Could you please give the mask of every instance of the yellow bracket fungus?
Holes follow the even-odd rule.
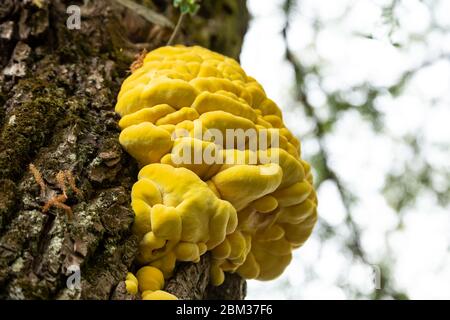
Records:
[[[301,246],[310,235],[317,219],[317,198],[313,187],[310,166],[301,157],[300,143],[284,125],[281,111],[275,103],[267,97],[262,86],[246,74],[235,60],[200,47],[166,46],[146,54],[142,66],[136,70],[123,82],[115,110],[122,116],[119,125],[122,130],[119,139],[125,150],[136,159],[141,167],[138,178],[132,189],[132,207],[135,213],[133,231],[140,239],[137,262],[141,267],[135,277],[129,272],[126,281],[127,290],[134,295],[139,291],[144,300],[177,299],[163,290],[164,280],[171,277],[177,261],[197,262],[205,252],[210,251],[212,256],[211,283],[219,286],[224,280],[224,272],[236,272],[246,279],[270,280],[280,275],[291,261],[292,250]]]

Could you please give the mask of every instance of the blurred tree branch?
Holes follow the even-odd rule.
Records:
[[[356,104],[348,100],[342,90],[327,92],[321,85],[323,77],[320,64],[305,65],[300,61],[290,47],[288,39],[291,15],[302,1],[286,0],[283,5],[286,21],[282,31],[282,35],[286,46],[285,57],[294,71],[295,81],[294,93],[295,99],[302,108],[305,116],[314,129],[307,136],[316,142],[318,149],[316,153],[310,156],[311,161],[316,172],[316,189],[325,181],[331,181],[336,187],[345,211],[345,222],[351,234],[344,240],[344,245],[351,254],[353,260],[358,260],[367,265],[375,264],[368,256],[361,243],[362,231],[352,214],[355,205],[359,199],[348,187],[330,163],[330,155],[326,143],[327,137],[333,133],[333,128],[340,118],[341,114],[351,111],[357,111],[367,121],[371,124],[376,133],[384,132],[383,114],[376,106],[377,97],[388,94],[394,97],[400,96],[412,78],[420,71],[442,60],[450,59],[450,53],[442,53],[425,61],[411,69],[403,72],[396,83],[387,87],[377,87],[369,83],[364,83],[358,86],[353,87],[348,91],[356,91],[364,93],[365,101],[361,104]],[[385,187],[383,191],[389,204],[398,212],[415,201],[418,194],[422,189],[433,189],[442,205],[448,204],[450,191],[448,184],[439,190],[433,185],[432,173],[437,171],[428,163],[423,155],[418,141],[419,137],[405,137],[403,142],[411,146],[417,158],[417,162],[413,164],[406,164],[403,173],[387,173]],[[382,288],[373,292],[371,298],[380,299],[384,298],[407,299],[407,295],[399,289],[395,288],[389,279],[392,265],[392,257],[386,257],[385,261],[377,263],[382,270]],[[326,96],[326,118],[310,100],[307,78],[312,76],[317,81],[321,90]],[[396,14],[396,8],[401,1],[395,0],[383,10],[382,16],[385,23],[391,24],[389,35],[390,39],[395,30],[400,27]],[[324,219],[320,219],[319,228],[321,237],[330,238],[337,236],[332,227]],[[353,288],[342,286],[356,298],[362,295]],[[443,169],[439,173],[449,181],[450,174]],[[321,23],[315,21],[314,25],[316,36]]]
[[[386,255],[379,261],[372,261],[361,242],[363,231],[355,220],[353,213],[360,199],[350,188],[330,162],[330,153],[326,140],[334,134],[333,130],[344,114],[350,111],[357,111],[365,122],[370,124],[374,132],[395,140],[385,128],[384,114],[377,105],[378,98],[388,96],[393,99],[405,94],[405,90],[416,75],[422,70],[444,60],[450,60],[450,52],[440,52],[401,73],[394,85],[378,86],[366,81],[346,89],[326,90],[322,84],[324,77],[321,58],[314,63],[306,64],[299,60],[289,43],[288,38],[293,13],[298,13],[302,0],[285,0],[283,6],[285,21],[282,31],[282,35],[285,45],[285,58],[294,71],[294,98],[312,128],[303,138],[314,141],[317,149],[314,154],[308,155],[315,171],[315,182],[317,190],[327,180],[335,185],[345,212],[345,225],[349,231],[349,235],[337,234],[333,227],[323,219],[319,219],[318,234],[322,240],[341,238],[341,242],[346,252],[350,254],[352,262],[359,262],[369,266],[376,264],[381,270],[381,288],[372,292],[369,298],[378,299],[390,298],[397,299],[408,299],[407,294],[395,286],[391,278],[395,257],[386,241]],[[428,162],[422,148],[421,133],[417,132],[411,136],[406,136],[395,142],[404,145],[412,151],[414,161],[405,163],[401,172],[387,172],[385,179],[385,185],[382,191],[388,204],[398,213],[399,221],[396,230],[402,227],[402,211],[414,203],[420,193],[427,190],[435,194],[441,206],[448,205],[450,197],[450,172],[444,167],[439,169]],[[383,23],[388,25],[388,38],[393,46],[400,50],[400,45],[392,41],[393,33],[402,27],[396,14],[403,1],[393,0],[389,5],[381,8]],[[325,96],[325,104],[317,105],[311,101],[309,83],[311,78]],[[323,26],[322,21],[312,19],[311,24],[314,33],[310,46],[314,49],[318,34]],[[341,286],[351,297],[368,297],[349,285],[341,282]],[[349,97],[349,93],[360,92],[364,98],[364,102],[352,101]],[[367,36],[374,41],[381,41],[372,36]],[[438,177],[441,183],[434,182]],[[448,145],[441,148],[448,150]],[[432,21],[431,26],[437,27]],[[386,240],[391,230],[385,236]],[[420,38],[426,39],[426,35]]]

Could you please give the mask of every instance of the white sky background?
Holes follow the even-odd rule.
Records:
[[[331,164],[351,190],[357,194],[360,200],[353,212],[353,217],[363,231],[362,245],[374,265],[388,253],[394,260],[394,274],[388,279],[413,299],[450,298],[450,208],[441,209],[431,195],[421,194],[415,207],[407,210],[403,230],[387,233],[397,225],[397,214],[389,207],[381,193],[385,175],[393,166],[401,168],[404,163],[415,163],[409,151],[397,140],[409,133],[423,132],[427,160],[450,170],[450,153],[436,148],[435,143],[449,143],[450,131],[450,64],[448,60],[434,64],[418,73],[399,98],[383,97],[377,101],[377,107],[385,113],[385,123],[390,137],[375,134],[369,125],[356,113],[349,112],[342,118],[326,146],[331,156]],[[322,61],[325,87],[330,90],[343,89],[367,81],[376,85],[392,85],[400,74],[443,52],[450,52],[450,33],[434,32],[428,35],[426,45],[418,41],[405,49],[397,49],[389,43],[387,26],[383,23],[381,7],[391,1],[347,0],[300,0],[301,6],[292,18],[289,43],[301,61],[306,64]],[[333,183],[325,182],[318,191],[319,201],[319,215],[336,228],[338,236],[323,244],[315,233],[303,247],[296,251],[292,263],[280,278],[270,282],[248,281],[248,299],[344,299],[349,297],[339,285],[351,284],[369,295],[373,289],[373,275],[370,268],[354,262],[343,252],[341,242],[349,231],[343,221],[345,214],[337,191]],[[282,109],[287,126],[300,138],[309,128],[296,103],[292,101],[293,71],[284,58],[284,43],[280,32],[284,24],[284,16],[281,8],[282,0],[250,0],[248,4],[253,19],[245,39],[241,60],[243,68],[263,85],[267,93]],[[419,0],[402,0],[398,10],[400,29],[391,36],[394,41],[407,42],[408,36],[423,33],[432,21],[429,10]],[[441,0],[433,14],[440,25],[450,28],[450,0]],[[324,26],[314,44],[311,20],[318,16]],[[325,97],[319,89],[312,90],[312,103],[320,109]],[[313,143],[303,143],[302,150],[304,158],[312,154],[316,147]],[[373,34],[377,40],[363,38],[354,33]],[[314,275],[313,280],[307,280],[307,273]],[[338,18],[346,12],[345,19]]]

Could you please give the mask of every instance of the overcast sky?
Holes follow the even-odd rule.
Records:
[[[408,293],[411,298],[423,299],[434,298],[450,298],[450,208],[439,208],[433,196],[421,194],[415,207],[407,210],[404,229],[386,234],[396,226],[397,214],[388,205],[381,192],[385,174],[396,164],[414,163],[414,159],[399,141],[395,141],[408,134],[422,132],[428,161],[439,165],[450,171],[450,152],[436,148],[436,144],[450,142],[450,65],[448,61],[442,61],[420,71],[400,98],[383,97],[377,101],[377,107],[385,113],[385,123],[390,137],[375,134],[367,123],[356,113],[349,112],[341,121],[326,145],[331,155],[331,163],[342,178],[361,200],[353,212],[353,216],[363,231],[362,244],[374,264],[389,251],[395,260],[394,274],[388,279]],[[418,43],[407,49],[396,49],[388,40],[386,27],[382,22],[380,5],[390,1],[348,0],[301,0],[302,8],[294,15],[288,42],[305,64],[322,61],[325,87],[330,90],[343,89],[367,81],[377,85],[392,85],[401,73],[442,52],[450,52],[450,33],[434,33],[429,36],[426,45]],[[325,182],[318,191],[319,199],[319,215],[337,230],[338,238],[324,243],[314,234],[303,247],[295,252],[293,261],[282,276],[276,280],[268,282],[249,281],[248,299],[346,299],[346,293],[338,286],[338,282],[355,286],[369,295],[373,289],[372,268],[351,261],[349,256],[343,253],[341,243],[348,231],[343,219],[345,214],[336,189],[332,183]],[[250,0],[249,6],[253,19],[245,39],[241,60],[243,68],[263,85],[269,97],[276,101],[283,111],[286,124],[300,139],[310,126],[296,108],[300,108],[292,100],[293,72],[283,57],[285,48],[280,32],[285,21],[280,6],[281,0],[272,1]],[[401,29],[392,35],[395,41],[404,41],[408,35],[419,34],[428,28],[431,22],[430,12],[419,0],[401,1],[399,12]],[[435,1],[439,6],[434,13],[439,24],[450,28],[450,1]],[[311,22],[316,16],[325,24],[314,44]],[[319,109],[324,100],[323,92],[311,88],[312,101]],[[303,156],[307,158],[317,147],[314,143],[303,143],[302,148]],[[306,282],[306,271],[313,269],[316,277]],[[361,37],[356,34],[375,34],[376,40]],[[346,12],[344,20],[336,19]]]

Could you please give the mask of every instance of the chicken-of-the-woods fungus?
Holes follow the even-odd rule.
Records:
[[[301,159],[300,143],[284,125],[281,111],[274,102],[267,97],[261,85],[245,73],[237,61],[201,47],[166,46],[146,54],[142,66],[131,74],[123,83],[115,110],[122,116],[119,125],[122,130],[119,139],[125,150],[138,161],[141,169],[131,192],[132,206],[135,216],[133,231],[140,239],[137,262],[141,267],[135,275],[129,273],[126,279],[126,289],[134,295],[138,291],[145,300],[176,299],[173,295],[163,291],[164,281],[172,276],[177,261],[197,262],[204,253],[209,251],[212,257],[211,282],[219,286],[224,280],[224,272],[236,272],[246,279],[270,280],[280,275],[291,261],[292,250],[301,246],[310,235],[317,219],[317,200],[309,164]]]

